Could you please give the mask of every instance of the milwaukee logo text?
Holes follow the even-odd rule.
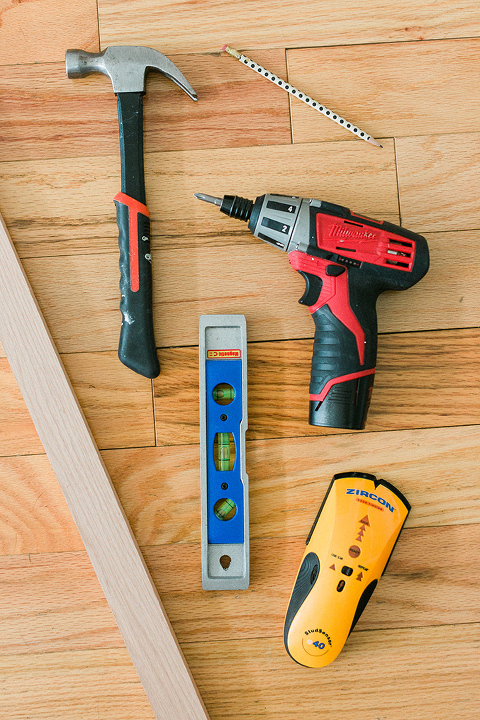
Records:
[[[375,240],[377,236],[375,232],[362,229],[363,230],[358,230],[347,228],[341,225],[334,225],[331,229],[330,233],[331,237],[336,237],[348,239],[367,240]]]
[[[346,494],[351,495],[355,494],[361,496],[368,498],[377,502],[381,505],[387,508],[390,512],[394,512],[394,507],[384,499],[380,497],[373,493],[370,493],[364,490],[356,490],[353,488],[346,490]]]

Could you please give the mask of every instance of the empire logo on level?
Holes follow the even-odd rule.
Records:
[[[241,349],[212,349],[207,351],[206,355],[207,359],[218,359],[241,358]]]

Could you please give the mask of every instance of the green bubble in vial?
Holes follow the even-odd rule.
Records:
[[[223,471],[230,471],[230,433],[218,433],[217,436],[218,467],[218,470]]]
[[[214,512],[217,518],[223,521],[229,520],[233,518],[236,513],[236,504],[230,499],[224,498],[219,500],[215,503]]]
[[[216,385],[212,392],[213,397],[216,402],[223,405],[228,404],[235,398],[235,392],[234,388],[230,385],[226,383],[221,383]]]

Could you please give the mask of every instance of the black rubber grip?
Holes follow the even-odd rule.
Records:
[[[297,613],[315,584],[320,571],[320,565],[318,557],[315,552],[310,552],[305,557],[299,570],[291,596],[286,616],[284,628],[284,643],[288,653],[287,637],[292,622]]]
[[[153,326],[152,291],[152,272],[150,248],[150,223],[145,198],[143,146],[143,93],[133,93],[118,93],[117,100],[119,123],[121,166],[121,192],[115,197],[120,253],[120,282],[122,322],[118,353],[121,362],[134,371],[148,378],[158,377],[160,371]]]
[[[327,305],[321,307],[312,314],[315,325],[315,331],[311,371],[310,396],[314,395],[318,398],[310,400],[309,421],[311,425],[353,429],[362,429],[365,425],[374,379],[377,349],[377,322],[375,305],[379,293],[369,294],[364,292],[361,301],[355,303],[355,288],[349,277],[349,287],[350,305],[364,334],[363,342],[335,316]],[[363,359],[360,355],[362,348],[364,353]]]
[[[160,372],[154,333],[152,303],[152,275],[150,249],[150,227],[149,218],[116,198],[117,222],[119,231],[120,265],[120,284],[122,321],[118,352],[120,361],[134,371],[148,378],[156,378]],[[137,238],[130,238],[131,214],[137,233]],[[136,262],[131,262],[131,244],[136,245]]]

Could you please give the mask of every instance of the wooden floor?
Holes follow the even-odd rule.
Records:
[[[479,716],[480,344],[480,19],[477,0],[339,2],[119,0],[0,0],[0,207],[195,678],[213,720],[477,720]],[[153,715],[0,347],[0,719],[9,720],[151,720]],[[271,191],[324,199],[425,234],[431,248],[431,271],[413,290],[383,295],[379,302],[379,362],[367,430],[355,433],[308,426],[308,386],[313,326],[308,310],[296,303],[305,286],[283,255],[252,237],[245,227],[193,198],[193,192],[252,197]],[[333,473],[349,470],[370,471],[400,487],[413,508],[385,576],[341,655],[331,666],[315,672],[292,663],[282,647],[283,617],[306,537]],[[247,592],[206,592],[201,590],[198,416],[198,315],[209,313],[245,313],[249,340],[249,418],[247,461],[250,489],[252,584]],[[116,102],[109,79],[98,75],[75,81],[66,79],[63,56],[69,46],[94,51],[112,44],[147,44],[169,55],[199,93],[196,105],[165,77],[150,75],[145,105],[147,199],[152,219],[156,333],[163,373],[153,383],[123,368],[115,355],[119,333],[118,248],[113,197],[120,188]],[[240,49],[381,140],[383,151],[362,142],[219,51],[225,42]]]

